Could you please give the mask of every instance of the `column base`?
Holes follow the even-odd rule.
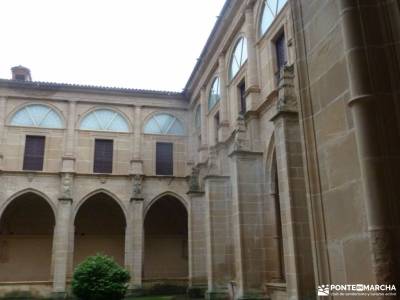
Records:
[[[267,300],[271,299],[271,298],[261,293],[247,293],[242,296],[237,298],[239,300]]]
[[[68,297],[68,293],[66,292],[52,292],[51,295],[51,299],[59,300],[63,299],[67,299]]]
[[[135,286],[128,288],[127,293],[126,291],[125,297],[137,297],[144,296],[145,294],[145,292],[142,286]]]
[[[227,290],[207,290],[205,294],[205,299],[210,300],[226,300],[230,299],[230,298],[229,294]]]
[[[191,299],[204,299],[207,291],[207,285],[192,285],[187,288],[187,296]]]

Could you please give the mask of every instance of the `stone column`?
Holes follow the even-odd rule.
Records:
[[[274,134],[276,149],[276,153],[279,190],[280,209],[283,232],[283,246],[285,270],[285,276],[287,284],[287,292],[289,299],[305,299],[314,295],[315,291],[312,254],[311,245],[311,238],[307,211],[306,190],[302,158],[300,125],[298,117],[296,99],[294,94],[293,77],[293,66],[289,67],[285,66],[281,71],[276,115],[271,119],[275,125]]]
[[[364,200],[372,253],[372,265],[377,284],[399,284],[398,263],[396,259],[399,253],[395,249],[394,227],[391,220],[391,205],[389,201],[398,202],[398,193],[396,181],[391,181],[399,169],[399,162],[398,121],[393,103],[388,95],[394,91],[389,90],[379,91],[375,83],[380,82],[379,77],[385,77],[385,81],[391,80],[389,67],[385,72],[370,72],[376,68],[375,64],[385,63],[389,66],[389,58],[381,57],[377,61],[372,61],[368,53],[370,48],[375,46],[366,44],[378,41],[381,45],[390,43],[383,40],[386,28],[382,28],[379,21],[379,11],[384,9],[380,2],[376,2],[377,23],[365,24],[362,20],[366,18],[358,2],[340,0],[339,5],[341,17],[341,24],[349,82],[350,96],[349,104],[353,117],[362,179]],[[368,30],[370,25],[374,30]]]
[[[66,291],[66,281],[68,269],[68,263],[71,237],[70,225],[72,221],[72,184],[73,178],[71,173],[63,173],[61,181],[61,195],[57,207],[56,222],[53,239],[53,251],[52,255],[53,269],[53,292],[56,294],[64,294]]]
[[[188,192],[190,200],[189,247],[189,295],[195,296],[203,295],[207,288],[206,254],[206,237],[205,232],[206,226],[205,221],[206,207],[204,193],[198,190],[197,191],[193,190]]]
[[[0,148],[0,172],[3,168],[3,154],[4,148],[3,150],[4,145],[4,141],[3,140],[5,132],[6,114],[6,105],[7,101],[6,97],[2,96],[0,98]]]
[[[263,252],[264,247],[263,214],[263,198],[262,153],[237,149],[230,153],[232,178],[232,196],[233,236],[235,255],[236,289],[234,298],[245,298],[261,296],[264,279],[265,262]]]
[[[76,109],[76,101],[69,101],[68,116],[65,135],[65,143],[64,154],[62,158],[62,172],[74,172],[75,168],[74,164],[75,162],[75,131]]]
[[[233,273],[233,246],[231,226],[231,201],[229,196],[230,186],[228,177],[213,175],[209,175],[204,178],[205,184],[205,220],[206,228],[205,232],[206,240],[206,256],[208,289],[206,295],[206,299],[224,299],[228,297],[228,289],[230,281],[234,278]]]
[[[141,152],[141,133],[142,135],[141,126],[141,110],[142,110],[141,106],[137,106],[135,107],[134,116],[134,127],[133,132],[134,130],[133,139],[133,151],[131,163],[131,173],[134,174],[143,174],[143,164]]]
[[[208,131],[207,106],[208,108],[207,103],[205,87],[202,87],[200,93],[201,116],[201,145],[199,149],[200,151],[200,162],[204,162],[207,160],[208,156]]]
[[[143,228],[143,201],[144,199],[141,192],[141,187],[143,178],[139,175],[133,175],[133,192],[130,200],[125,239],[125,266],[130,273],[131,277],[129,288],[132,291],[140,289],[142,285],[143,254],[144,239]]]
[[[249,111],[255,110],[258,104],[259,95],[260,91],[258,77],[257,58],[255,44],[255,34],[256,32],[253,25],[253,8],[251,4],[246,8],[245,15],[245,31],[247,43],[247,53],[248,57],[247,59],[246,82],[246,110]],[[255,3],[252,0],[251,3]]]
[[[228,112],[228,105],[227,86],[226,81],[227,83],[227,73],[225,67],[225,56],[221,55],[218,60],[218,70],[220,81],[220,98],[221,96],[220,103],[220,127],[218,131],[218,141],[225,141],[228,136],[229,123]]]

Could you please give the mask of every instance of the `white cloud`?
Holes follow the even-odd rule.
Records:
[[[0,28],[2,28],[0,53],[0,78],[10,78],[10,67],[20,64],[30,68],[34,80],[150,89],[173,90],[182,90],[210,33],[225,0],[75,0],[38,0],[34,1],[10,0],[1,0],[0,5]]]

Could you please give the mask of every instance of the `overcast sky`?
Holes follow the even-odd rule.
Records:
[[[0,0],[0,7],[0,78],[10,79],[10,68],[18,64],[30,68],[33,80],[135,88],[178,91],[182,90],[210,33],[225,0],[34,0]]]

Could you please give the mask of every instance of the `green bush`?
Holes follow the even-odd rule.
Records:
[[[73,274],[72,286],[72,290],[75,296],[82,300],[119,300],[123,298],[127,290],[130,277],[128,271],[119,266],[113,259],[107,256],[97,254],[96,256],[88,257],[85,261],[78,265]]]

